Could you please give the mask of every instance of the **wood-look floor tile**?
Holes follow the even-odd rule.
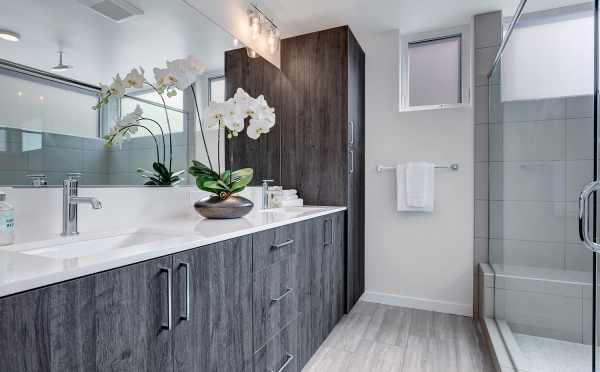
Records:
[[[409,309],[369,303],[359,302],[350,314],[344,317],[302,371],[305,372],[495,372],[494,368],[482,336],[471,318],[427,311]]]

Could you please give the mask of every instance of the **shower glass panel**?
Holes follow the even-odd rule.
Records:
[[[596,179],[596,123],[594,108],[595,60],[594,2],[528,0],[510,33],[508,29],[513,17],[504,17],[506,45],[498,62],[489,77],[489,260],[495,274],[494,291],[494,316],[515,370],[531,372],[566,372],[593,371],[594,357],[594,255],[581,242],[578,231],[578,197],[583,187]]]

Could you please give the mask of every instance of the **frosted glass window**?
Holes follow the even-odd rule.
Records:
[[[594,21],[593,10],[563,14],[537,15],[515,28],[502,58],[501,87],[503,101],[525,100],[593,94],[594,84]]]
[[[462,103],[461,70],[461,36],[457,35],[433,40],[410,42],[408,46],[409,105],[410,106],[425,106]]]
[[[218,78],[213,78],[209,79],[209,84],[210,102],[225,102],[225,77],[220,77]]]

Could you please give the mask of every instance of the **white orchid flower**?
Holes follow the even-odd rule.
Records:
[[[139,126],[135,126],[141,118],[143,114],[141,107],[137,105],[133,112],[125,115],[117,121],[107,136],[105,137],[110,145],[119,144],[124,140],[129,138],[139,130]]]
[[[245,116],[253,116],[255,111],[254,112],[255,106],[254,108],[255,101],[250,95],[241,88],[238,88],[232,100],[238,106]]]
[[[238,133],[242,132],[244,129],[244,121],[245,117],[239,106],[231,102],[225,102],[225,109],[226,109],[222,124],[230,130],[230,131]]]
[[[125,82],[128,88],[142,88],[145,80],[144,75],[144,71],[142,67],[139,67],[139,70],[134,68],[125,76]]]
[[[261,119],[251,119],[250,124],[247,129],[247,134],[250,138],[255,140],[259,138],[261,134],[265,134],[268,133],[271,127],[271,123],[265,120]]]
[[[119,98],[125,96],[126,86],[124,82],[121,78],[119,74],[117,74],[113,79],[113,83],[111,84],[109,88],[111,96]]]
[[[175,87],[180,90],[183,91],[195,83],[204,72],[206,68],[196,57],[191,55],[184,59],[179,59],[171,61],[167,61],[167,68],[175,78]]]
[[[153,70],[158,90],[162,93],[166,89],[170,87],[174,86],[177,81],[175,76],[170,69],[166,68],[164,69],[154,68]]]
[[[225,118],[226,114],[229,110],[227,103],[211,102],[208,108],[205,110],[203,119],[205,124],[208,128],[212,128],[220,126],[223,122]]]

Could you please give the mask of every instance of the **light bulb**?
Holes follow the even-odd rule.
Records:
[[[279,38],[278,35],[277,30],[274,26],[269,32],[269,37],[268,35],[267,43],[269,47],[270,54],[274,54],[277,51],[278,47]]]
[[[261,30],[260,17],[256,14],[252,14],[250,17],[251,36],[252,40],[256,40],[260,35],[261,34]]]
[[[233,41],[233,45],[234,47],[238,47],[239,45],[239,40],[236,38],[234,38]]]
[[[246,49],[248,57],[251,58],[257,58],[257,54],[255,50],[249,47],[246,48]]]

